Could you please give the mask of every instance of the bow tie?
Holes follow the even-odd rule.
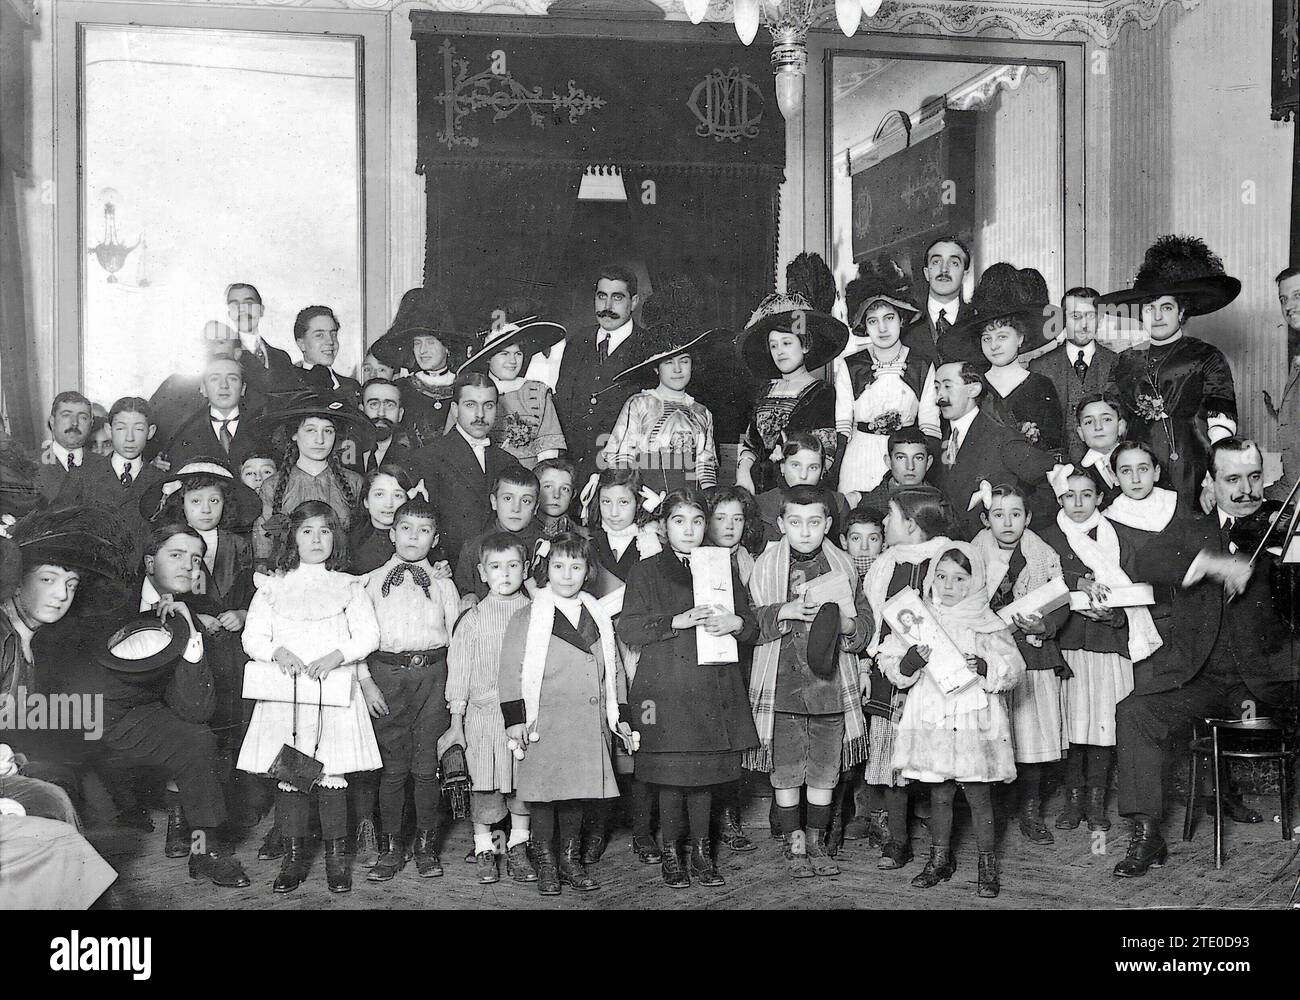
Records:
[[[422,590],[426,598],[430,598],[430,576],[420,565],[402,562],[389,571],[381,588],[381,593],[384,597],[388,596],[391,586],[400,585],[405,574],[409,572],[415,582]]]

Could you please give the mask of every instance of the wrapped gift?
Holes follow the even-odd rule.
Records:
[[[832,603],[838,604],[842,614],[852,618],[856,617],[857,611],[855,605],[853,583],[846,573],[833,571],[817,577],[803,585],[803,599],[819,604]]]
[[[960,693],[978,682],[980,677],[968,666],[964,654],[938,623],[935,613],[914,588],[906,587],[884,603],[882,617],[905,645],[927,645],[931,651],[925,667],[932,680],[936,682],[945,695],[952,696]]]
[[[1146,606],[1155,605],[1153,589],[1150,584],[1132,584],[1124,586],[1108,587],[1108,598],[1096,607],[1104,609]],[[1071,592],[1070,597],[1070,608],[1077,611],[1086,610],[1095,607],[1089,594],[1084,592]]]
[[[1063,578],[1057,576],[1006,605],[996,613],[1010,627],[1015,615],[1034,615],[1045,616],[1071,602],[1071,594]]]
[[[693,550],[689,557],[694,590],[693,594],[695,605],[717,605],[732,613],[736,610],[732,588],[732,573],[729,550],[721,547],[702,547]],[[734,636],[710,636],[702,626],[696,626],[697,659],[700,664],[735,663],[739,658],[738,647]]]
[[[249,661],[245,667],[242,697],[249,700],[291,703],[296,701],[298,705],[344,707],[351,705],[355,670],[349,666],[337,667],[320,680],[315,680],[303,675],[291,676],[284,673],[276,663],[264,661]]]

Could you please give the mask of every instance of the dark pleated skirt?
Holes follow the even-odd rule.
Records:
[[[718,751],[675,752],[652,752],[638,751],[634,756],[635,777],[642,782],[661,785],[691,787],[719,784],[740,780],[742,751],[724,750]]]

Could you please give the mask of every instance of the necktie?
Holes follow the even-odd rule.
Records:
[[[1221,530],[1221,539],[1224,549],[1230,553],[1234,553],[1238,550],[1236,546],[1231,540],[1231,532],[1235,523],[1235,517],[1226,517]]]
[[[268,359],[260,339],[254,352],[256,359],[265,367],[269,367]]]
[[[75,455],[68,453],[66,467],[69,472],[77,467],[77,461]]]
[[[229,425],[233,418],[218,420],[220,427],[218,433],[219,441],[224,451],[228,454],[233,440],[233,437],[229,429]]]
[[[944,447],[941,458],[944,465],[950,467],[955,464],[960,441],[959,442],[960,432],[955,428],[953,428],[949,438]]]
[[[121,475],[120,480],[124,488],[130,488],[133,482],[134,478],[131,473],[130,466],[125,466]]]
[[[946,309],[941,309],[935,324],[936,334],[936,339],[948,331],[950,327],[946,314]]]
[[[400,584],[405,575],[409,572],[414,581],[422,590],[426,598],[430,598],[430,579],[426,571],[420,565],[402,562],[389,571],[381,588],[382,596],[388,596],[391,587]]]
[[[607,360],[609,351],[608,337],[599,337],[596,346],[597,362],[598,366],[603,366]]]
[[[1073,366],[1077,376],[1081,382],[1085,379],[1089,367],[1084,359],[1084,351],[1080,348]]]

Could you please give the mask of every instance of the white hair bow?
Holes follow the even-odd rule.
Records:
[[[968,505],[968,511],[974,509],[977,505],[982,503],[986,510],[991,509],[992,501],[992,484],[986,480],[981,480],[978,487],[973,493]]]
[[[599,473],[593,473],[581,490],[579,497],[583,523],[590,524],[590,506],[596,495],[599,478]]]
[[[1075,466],[1071,464],[1061,465],[1057,463],[1047,474],[1047,480],[1058,498],[1068,492],[1068,478],[1076,472]]]
[[[642,500],[642,508],[649,512],[657,513],[667,495],[666,493],[656,491],[646,486],[642,486],[639,494]]]
[[[429,496],[424,479],[420,479],[414,487],[406,491],[408,500],[413,499],[419,495],[425,502],[429,502]]]

